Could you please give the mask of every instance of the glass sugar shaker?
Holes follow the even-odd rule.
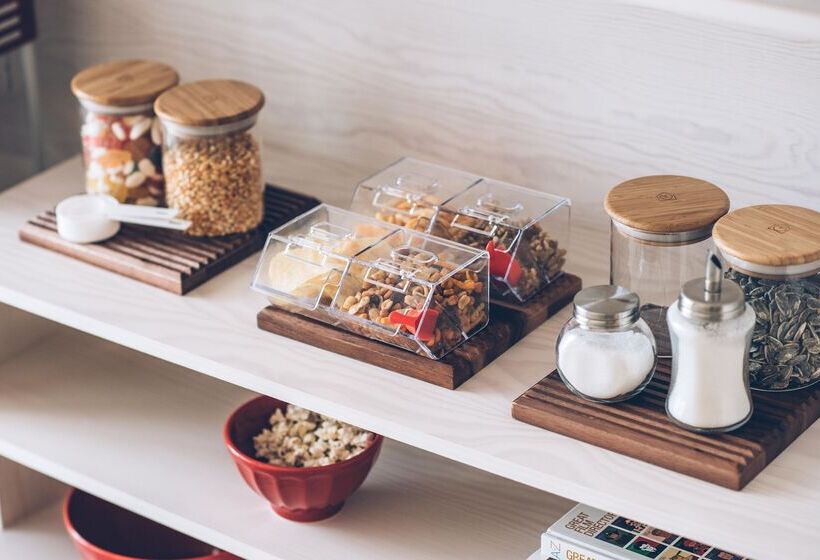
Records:
[[[556,344],[556,360],[558,372],[562,380],[573,393],[590,401],[608,403],[624,401],[638,394],[651,380],[657,360],[655,339],[648,325],[640,316],[640,300],[636,294],[620,286],[603,285],[582,289],[574,298],[573,316],[562,329]]]
[[[691,280],[684,285],[676,304],[669,308],[667,316],[672,345],[672,379],[666,402],[667,416],[677,424],[694,432],[725,432],[740,428],[751,416],[753,407],[747,370],[749,349],[756,315],[745,301],[742,289],[733,281],[724,278],[723,266],[719,258],[710,250],[706,263],[705,277]]]

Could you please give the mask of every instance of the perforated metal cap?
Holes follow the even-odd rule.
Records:
[[[710,251],[706,263],[706,272],[705,277],[691,280],[685,284],[678,299],[678,308],[683,316],[693,320],[713,322],[725,320],[740,316],[745,311],[745,300],[743,291],[738,284],[723,277],[723,265],[719,258]]]
[[[628,326],[635,323],[639,319],[640,300],[636,294],[620,286],[610,285],[600,285],[581,290],[574,298],[574,317],[582,327],[605,328],[615,328]]]

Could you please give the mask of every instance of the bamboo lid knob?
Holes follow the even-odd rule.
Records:
[[[114,60],[92,66],[83,70],[74,76],[71,82],[71,90],[77,98],[101,105],[124,107],[153,103],[159,95],[179,82],[179,74],[171,67],[157,61],[132,59],[130,60]]]
[[[226,124],[244,120],[258,113],[264,105],[264,95],[260,89],[245,82],[233,80],[203,80],[178,86],[162,94],[155,102],[154,110],[161,119],[182,125],[193,126],[206,126]]]
[[[725,256],[763,267],[776,267],[808,265],[810,269],[813,262],[820,270],[820,212],[807,208],[790,205],[758,205],[742,208],[731,212],[716,222],[713,232],[714,242]]]
[[[708,237],[708,231],[717,220],[729,211],[729,199],[724,191],[712,183],[691,177],[668,175],[657,175],[638,178],[626,181],[612,188],[607,195],[605,201],[605,210],[614,221],[636,230],[658,234],[692,232],[705,229]]]

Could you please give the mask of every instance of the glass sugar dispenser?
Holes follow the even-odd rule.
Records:
[[[709,182],[689,177],[669,175],[658,175],[627,180],[611,189],[605,198],[605,208],[611,220],[610,284],[628,287],[637,293],[643,305],[641,315],[650,325],[658,339],[660,357],[669,357],[668,333],[664,318],[667,306],[676,299],[685,282],[701,275],[704,258],[711,247],[711,234],[714,223],[729,210],[729,198],[723,190]]]
[[[153,103],[160,94],[176,85],[180,79],[177,72],[169,66],[152,60],[115,60],[92,66],[81,71],[72,79],[71,88],[80,103],[82,121],[81,134],[85,173],[85,184],[87,193],[111,195],[121,203],[155,206],[164,204],[164,182],[161,163],[161,128],[153,110]]]
[[[582,289],[574,298],[573,316],[563,328],[556,343],[556,357],[557,369],[562,380],[572,392],[590,401],[608,403],[620,402],[636,395],[648,384],[653,375],[657,360],[655,340],[649,326],[639,317],[640,301],[635,293],[618,286],[604,285]]]
[[[667,415],[675,423],[691,431],[706,433],[731,431],[740,427],[751,417],[753,408],[747,372],[748,355],[756,314],[745,301],[743,292],[738,284],[724,277],[723,263],[711,250],[706,261],[705,277],[691,280],[684,285],[676,304],[669,308],[667,316],[673,351],[671,383],[666,402]]]
[[[750,386],[755,390],[784,391],[806,388],[820,381],[820,211],[791,205],[757,205],[736,210],[719,219],[714,229],[715,244],[730,267],[726,276],[740,285],[756,317],[749,357]]]

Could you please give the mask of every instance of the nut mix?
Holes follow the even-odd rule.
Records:
[[[109,115],[87,111],[81,131],[84,158],[86,169],[86,190],[90,193],[110,194],[120,202],[152,206],[159,205],[163,200],[164,183],[161,168],[161,140],[159,122],[150,113],[131,115]]]
[[[193,222],[187,233],[197,236],[216,236],[247,231],[257,226],[263,218],[264,206],[262,183],[260,149],[258,143],[249,132],[243,131],[224,135],[195,138],[178,138],[168,143],[162,158],[167,180],[166,199],[168,206],[179,210],[178,217]]]
[[[359,428],[296,406],[289,404],[285,412],[278,408],[270,418],[270,428],[266,428],[253,439],[257,458],[262,459],[273,465],[293,467],[313,467],[331,465],[351,458],[361,453],[372,443],[373,434]]]
[[[396,212],[380,211],[375,214],[377,218],[387,222],[419,231],[425,231],[436,236],[480,249],[485,249],[490,241],[498,251],[516,251],[516,258],[521,266],[521,275],[516,285],[519,297],[525,299],[537,292],[547,283],[558,277],[561,273],[566,260],[566,249],[558,248],[558,242],[554,239],[538,224],[533,224],[523,231],[517,251],[515,247],[519,230],[516,226],[525,225],[524,221],[508,226],[498,225],[491,237],[488,229],[494,226],[488,222],[473,217],[455,214],[448,210],[441,209],[437,215],[433,208],[440,202],[433,197],[426,197],[423,204],[416,203],[412,216],[407,213],[414,207],[406,199],[395,204]],[[488,233],[479,233],[465,228],[482,230]],[[456,218],[462,227],[454,226]],[[498,286],[504,294],[507,290],[502,286]],[[430,227],[434,215],[435,223]]]
[[[820,380],[820,283],[816,277],[784,281],[751,277],[735,270],[729,270],[725,275],[739,284],[743,290],[747,301],[756,313],[756,322],[752,337],[749,362],[750,383],[753,388],[776,390],[799,388]]]
[[[399,321],[411,311],[422,312],[427,307],[431,286],[424,283],[411,283],[410,278],[403,278],[398,274],[379,269],[371,270],[356,293],[345,298],[341,305],[342,310],[357,317],[387,326],[399,326],[399,331],[415,333],[429,347],[432,352],[439,355],[445,353],[462,342],[465,334],[470,335],[474,329],[482,327],[486,323],[488,310],[482,296],[484,285],[474,270],[464,269],[453,272],[455,265],[442,261],[434,265],[415,269],[415,278],[432,284],[444,278],[435,288],[430,301],[428,315],[436,317],[435,324],[428,329],[416,329]],[[374,336],[374,332],[367,332],[367,336]]]

